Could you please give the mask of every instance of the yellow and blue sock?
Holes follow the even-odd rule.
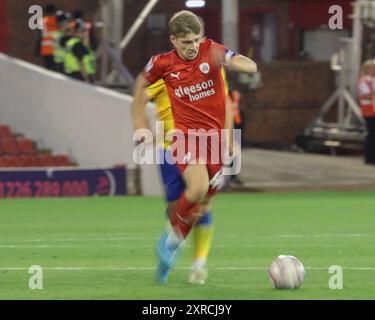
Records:
[[[206,211],[200,218],[196,223],[193,230],[194,252],[194,261],[192,269],[193,271],[204,267],[206,263],[207,259],[211,246],[214,231],[212,213],[211,211]]]

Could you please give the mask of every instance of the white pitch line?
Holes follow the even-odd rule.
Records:
[[[284,234],[286,235],[281,235],[279,236],[284,238],[303,237],[315,237],[319,238],[330,237],[370,237],[375,235],[375,234]]]
[[[99,248],[134,248],[134,246],[128,245],[0,245],[0,249],[42,249],[61,248],[61,249],[68,248]],[[154,248],[150,245],[146,246],[141,246],[137,245],[137,248]]]
[[[65,242],[86,241],[119,241],[148,240],[156,240],[159,238],[155,237],[105,237],[101,238],[99,237],[97,238],[56,238],[34,239],[19,239],[15,240],[9,239],[8,240],[4,239],[0,239],[0,243],[3,242],[44,242],[48,241],[55,242]]]
[[[214,238],[217,239],[226,239],[230,238],[234,239],[253,238],[312,238],[327,238],[331,237],[333,238],[346,237],[350,238],[363,237],[374,237],[375,234],[370,234],[355,233],[351,234],[265,234],[261,235],[249,234],[225,235],[219,235]],[[64,238],[24,239],[0,239],[0,243],[17,242],[67,242],[90,241],[129,241],[156,240],[160,238],[156,237],[129,236],[119,236],[117,237],[107,237],[85,238]]]
[[[9,244],[7,245],[0,245],[0,249],[39,249],[62,248],[126,248],[145,248],[152,249],[154,248],[153,244],[145,245],[124,244],[104,245],[106,244],[93,245],[57,245],[53,244],[29,245],[21,245]],[[213,247],[217,249],[220,248],[277,248],[282,249],[299,248],[325,249],[334,248],[366,248],[374,248],[375,244],[369,245],[310,245],[293,244],[275,245],[240,245],[234,244],[232,245],[213,245]],[[190,243],[184,246],[187,248],[194,247]]]
[[[148,271],[155,270],[155,267],[42,267],[43,270],[52,271]],[[230,271],[237,270],[235,271],[246,270],[268,270],[267,267],[246,266],[238,267],[209,267],[210,270]],[[342,267],[343,270],[367,271],[371,271],[375,270],[375,267]],[[0,270],[7,271],[20,271],[29,270],[29,268],[21,267],[0,267]],[[329,267],[305,267],[306,270],[329,270]],[[191,270],[191,267],[179,267],[175,270]]]

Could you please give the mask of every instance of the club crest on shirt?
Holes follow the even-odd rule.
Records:
[[[208,63],[206,62],[202,63],[199,66],[200,69],[202,73],[207,74],[209,73],[210,67]]]

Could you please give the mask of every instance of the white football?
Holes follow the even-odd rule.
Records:
[[[268,272],[269,277],[274,288],[279,289],[295,289],[299,288],[302,284],[304,280],[305,276],[305,270],[303,265],[296,257],[288,255],[280,255],[272,262]]]

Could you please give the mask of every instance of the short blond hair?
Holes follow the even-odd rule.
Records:
[[[360,74],[362,75],[360,76],[363,76],[367,74],[368,70],[369,67],[371,66],[375,66],[375,59],[368,59],[370,60],[366,60],[362,65]]]
[[[193,33],[197,35],[203,33],[204,29],[204,24],[202,19],[190,11],[183,10],[178,12],[173,15],[169,22],[169,26],[170,34],[176,37],[183,37],[189,34]]]

